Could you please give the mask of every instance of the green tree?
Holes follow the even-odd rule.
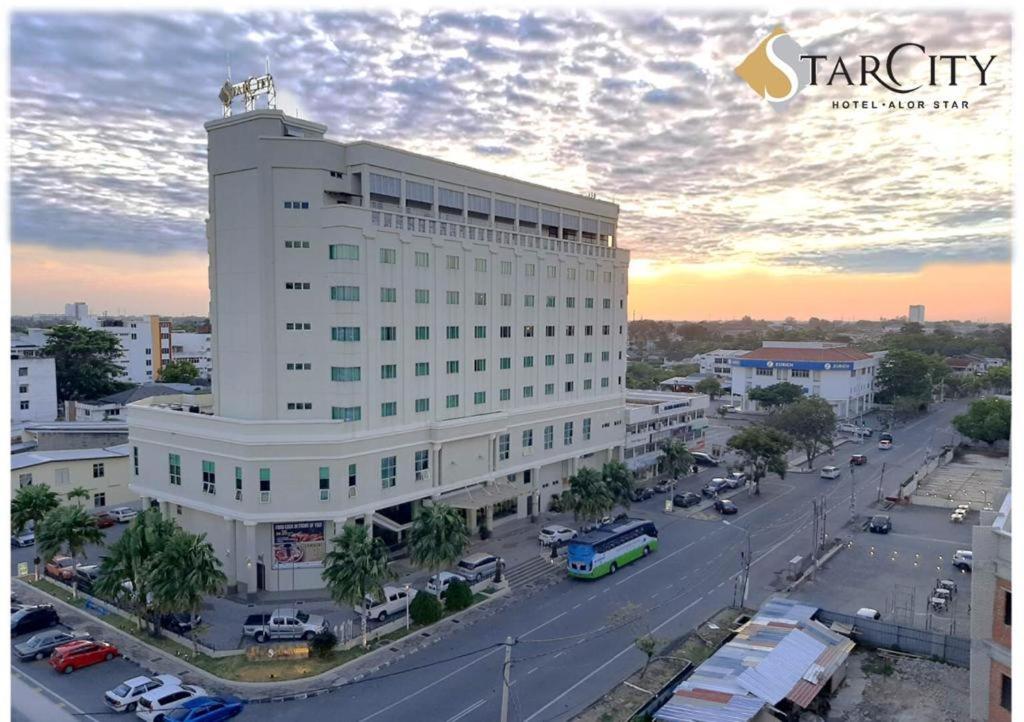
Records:
[[[440,600],[432,594],[424,593],[417,593],[413,598],[409,605],[409,615],[413,622],[423,625],[433,624],[442,618],[444,611]]]
[[[227,578],[221,570],[222,563],[204,534],[195,534],[177,528],[153,560],[149,572],[148,582],[152,595],[149,603],[156,615],[178,613],[199,614],[206,596],[221,594],[227,583]],[[158,616],[156,628],[158,637],[161,629]]]
[[[582,468],[569,480],[570,488],[562,494],[563,502],[573,513],[575,519],[592,522],[602,517],[613,509],[616,501],[600,473],[590,468]]]
[[[41,351],[44,355],[53,357],[55,361],[58,397],[59,401],[96,399],[130,386],[115,380],[124,370],[117,362],[124,351],[117,337],[104,331],[90,329],[75,325],[60,325],[49,330],[47,342]]]
[[[162,368],[159,375],[159,381],[166,383],[188,383],[200,376],[197,367],[189,361],[181,360],[167,362]]]
[[[930,400],[929,372],[936,375],[936,367],[928,356],[920,352],[899,349],[889,351],[880,363],[877,378],[879,389],[876,400],[882,403],[894,404],[899,397]]]
[[[747,393],[749,399],[757,402],[772,411],[779,407],[792,403],[801,398],[804,393],[804,387],[787,382],[781,382],[766,387],[754,388]]]
[[[15,493],[11,505],[11,524],[15,533],[22,533],[29,525],[38,530],[41,522],[50,512],[60,506],[59,496],[45,484],[35,485],[30,485],[19,487]],[[38,559],[40,555],[38,534],[36,534],[34,559]],[[34,562],[34,575],[37,582],[39,578],[39,564]]]
[[[157,508],[148,508],[135,517],[118,540],[109,546],[107,555],[102,559],[94,590],[98,596],[115,601],[124,598],[136,617],[138,626],[142,628],[147,619],[148,603],[151,597],[150,572],[156,557],[174,535],[177,528],[173,521],[164,517]],[[125,587],[127,581],[129,588]]]
[[[775,473],[784,478],[788,465],[785,457],[793,445],[793,439],[781,430],[763,425],[757,424],[744,429],[729,439],[726,445],[740,453],[752,481],[755,494],[760,494],[760,481],[770,472]]]
[[[85,548],[87,544],[103,544],[104,536],[92,516],[79,507],[64,506],[56,508],[47,514],[40,524],[36,532],[40,554],[48,560],[64,550],[71,559],[75,574],[72,579],[73,596],[77,599],[77,569],[78,559],[85,556]]]
[[[634,490],[634,475],[625,464],[619,461],[610,461],[602,465],[601,476],[609,492],[617,504],[621,504],[624,508],[628,509],[632,501],[632,494]]]
[[[79,500],[78,506],[82,508],[84,501],[85,501],[91,498],[92,494],[86,487],[78,486],[67,493],[67,497],[69,501]]]
[[[409,532],[409,542],[410,558],[413,563],[433,573],[437,572],[441,567],[455,563],[463,554],[468,544],[469,534],[463,513],[449,505],[439,504],[421,505],[416,514]]]
[[[799,400],[782,408],[771,417],[770,424],[786,433],[793,439],[794,443],[804,451],[808,468],[812,467],[814,459],[825,449],[834,450],[834,433],[836,426],[836,416],[830,404],[820,397],[812,397]]]
[[[700,381],[695,388],[695,392],[708,395],[713,400],[722,394],[723,389],[721,384],[717,377],[709,376]]]
[[[342,532],[331,540],[331,549],[325,557],[321,575],[332,599],[338,604],[353,605],[363,608],[365,595],[376,595],[380,599],[383,583],[396,577],[392,570],[387,547],[380,538],[370,537],[364,529],[356,526],[345,526]],[[361,614],[363,646],[367,647],[367,611]]]
[[[695,463],[694,458],[684,443],[677,439],[668,439],[661,445],[662,457],[662,467],[665,473],[674,479],[688,475],[691,471]]]
[[[1007,366],[989,368],[983,378],[986,385],[990,388],[999,393],[1008,393],[1011,388],[1011,376],[1012,378],[1011,368]]]
[[[1006,440],[1010,439],[1011,419],[1011,403],[1005,399],[987,398],[972,402],[967,413],[953,417],[953,426],[960,433],[967,437],[977,441],[983,441],[991,445],[1000,440]]]
[[[646,672],[658,649],[659,641],[653,635],[648,633],[640,637],[635,640],[635,647],[645,655],[644,664],[640,676],[642,680]]]
[[[445,607],[450,611],[458,611],[467,608],[472,605],[473,593],[469,584],[462,581],[454,581],[449,584],[445,594]]]

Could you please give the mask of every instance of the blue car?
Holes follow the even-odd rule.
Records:
[[[166,714],[164,719],[168,722],[219,722],[238,716],[244,707],[244,703],[239,699],[232,697],[219,697],[205,696],[195,698],[186,702],[181,706]]]

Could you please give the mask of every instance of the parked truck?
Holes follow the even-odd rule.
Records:
[[[270,640],[285,639],[300,639],[309,640],[319,632],[327,630],[328,626],[326,619],[319,615],[311,615],[301,610],[290,608],[274,609],[270,614],[256,614],[248,616],[243,626],[243,635],[251,637],[260,643]]]
[[[417,590],[410,589],[408,595],[404,588],[389,586],[384,586],[382,590],[383,594],[383,600],[377,600],[373,595],[366,595],[362,606],[354,605],[354,611],[360,615],[366,615],[367,619],[374,620],[383,623],[390,617],[398,615],[404,615],[408,604],[417,595]]]

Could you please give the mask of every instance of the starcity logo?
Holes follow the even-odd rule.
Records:
[[[851,60],[840,56],[808,53],[779,25],[737,66],[736,73],[775,110],[783,110],[805,88],[815,86],[879,86],[887,92],[903,96],[928,87],[962,87],[966,85],[987,86],[991,68],[997,55],[937,54],[929,53],[925,45],[914,42],[902,42],[895,45],[884,55],[862,54]],[[834,109],[863,108],[904,109],[925,109],[925,101],[832,100]],[[933,109],[967,109],[968,101],[959,98],[930,101]]]

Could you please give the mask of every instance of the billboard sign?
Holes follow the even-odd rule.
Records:
[[[845,371],[854,370],[854,364],[850,362],[832,361],[833,362],[799,361],[794,362],[774,360],[748,359],[740,358],[731,360],[732,365],[741,367],[764,368],[779,368],[803,370]]]
[[[321,521],[303,521],[305,522],[273,523],[273,569],[281,569],[309,568],[321,566],[326,553],[325,522]]]

